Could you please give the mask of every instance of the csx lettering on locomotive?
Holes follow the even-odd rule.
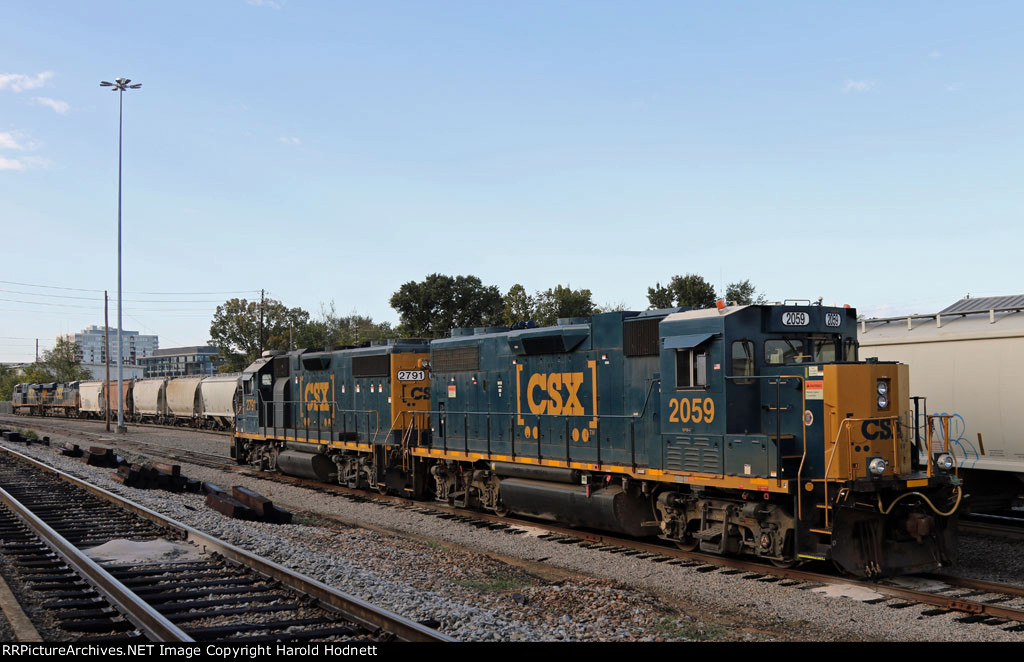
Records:
[[[892,439],[893,435],[892,421],[888,419],[871,419],[863,422],[861,428],[861,432],[864,438],[869,441],[880,440],[887,440]]]
[[[306,384],[304,391],[304,396],[307,411],[329,411],[328,396],[330,382],[311,382]]]
[[[583,383],[584,373],[580,372],[571,373],[538,373],[531,376],[527,388],[527,402],[530,412],[537,415],[586,415],[583,406],[579,399],[579,390]]]

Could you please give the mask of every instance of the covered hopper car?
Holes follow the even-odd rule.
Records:
[[[951,415],[948,441],[955,461],[964,479],[970,510],[977,512],[1003,509],[1011,505],[1024,492],[1024,409],[1020,404],[1024,399],[1021,377],[1024,372],[1024,296],[964,299],[935,314],[861,320],[859,336],[862,354],[887,361],[900,361],[911,365],[911,390],[924,397],[917,403],[922,425],[925,412]],[[943,429],[936,429],[936,443],[944,443]]]
[[[201,377],[134,379],[123,380],[123,399],[125,420],[136,422],[184,425],[214,429],[227,430],[233,427],[235,414],[240,404],[238,374],[224,374]],[[92,380],[79,382],[44,384],[17,384],[13,390],[12,405],[14,413],[41,416],[69,416],[98,419],[104,418],[108,410],[115,416],[118,407],[117,384],[112,380],[108,388],[104,381]]]

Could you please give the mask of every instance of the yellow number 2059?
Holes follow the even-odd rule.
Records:
[[[703,423],[708,424],[713,422],[715,414],[714,400],[710,398],[682,398],[678,399],[674,398],[669,400],[669,421],[675,423]]]

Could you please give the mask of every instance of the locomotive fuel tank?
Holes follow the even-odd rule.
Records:
[[[639,490],[626,490],[619,484],[609,484],[605,486],[576,485],[518,478],[506,478],[501,480],[499,493],[503,505],[511,511],[520,514],[577,526],[612,531],[638,537],[659,534],[658,525],[652,525],[655,517],[651,509],[650,502]]]
[[[277,454],[277,466],[279,470],[286,474],[324,482],[328,482],[336,473],[336,468],[333,462],[325,455],[317,453],[311,453],[293,450],[284,450]]]

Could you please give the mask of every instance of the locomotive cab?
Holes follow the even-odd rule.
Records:
[[[662,428],[666,469],[722,476],[718,480],[689,479],[717,485],[717,489],[666,490],[658,497],[664,537],[711,552],[749,553],[781,563],[830,559],[844,570],[859,575],[893,574],[931,568],[954,560],[955,509],[960,497],[955,477],[914,467],[908,365],[857,361],[855,310],[815,306],[773,305],[689,311],[670,316],[661,323],[662,349],[662,385]]]

